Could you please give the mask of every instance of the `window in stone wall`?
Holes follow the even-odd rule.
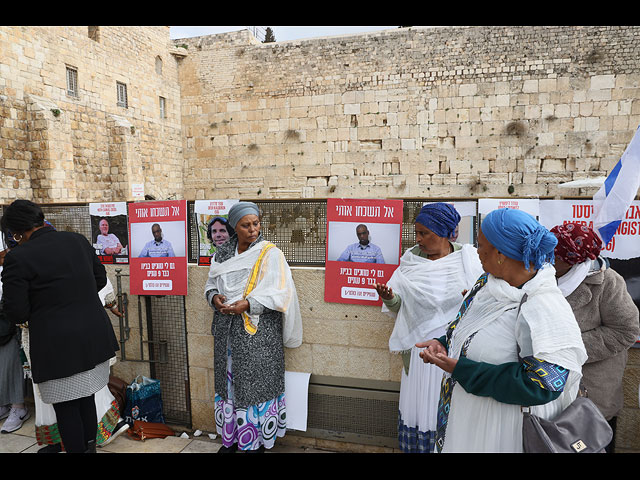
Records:
[[[156,72],[158,75],[162,75],[163,62],[161,57],[159,56],[157,56],[155,62],[155,68]]]
[[[119,82],[116,82],[117,86],[117,105],[121,107],[127,108],[128,106],[127,89],[127,85],[123,83]]]
[[[159,99],[160,118],[166,118],[166,100],[164,97],[160,96]]]
[[[88,26],[88,34],[89,38],[97,42],[101,41],[100,40],[100,27],[98,26]]]
[[[78,73],[77,68],[66,65],[67,94],[71,96],[78,97]]]

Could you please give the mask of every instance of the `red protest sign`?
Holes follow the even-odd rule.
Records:
[[[401,252],[401,233],[403,204],[402,200],[334,199],[327,199],[327,241],[325,279],[325,302],[373,305],[381,305],[382,301],[375,288],[375,283],[386,283],[398,266]]]
[[[129,204],[130,284],[130,293],[134,295],[187,295],[187,238],[186,233],[187,205],[185,200],[169,201],[142,202]]]

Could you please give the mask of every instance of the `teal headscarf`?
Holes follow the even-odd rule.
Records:
[[[523,211],[505,208],[492,211],[484,219],[481,226],[482,232],[489,242],[504,255],[510,258],[522,261],[528,270],[531,263],[537,271],[545,262],[554,263],[554,249],[557,244],[557,238],[543,226],[531,215]]]

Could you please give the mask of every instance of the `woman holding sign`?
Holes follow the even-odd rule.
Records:
[[[483,221],[478,237],[478,253],[485,272],[466,296],[455,319],[448,327],[443,337],[425,342],[418,346],[426,348],[421,353],[424,362],[439,366],[444,372],[438,409],[438,426],[436,448],[438,452],[523,452],[523,406],[530,407],[533,414],[545,419],[553,419],[577,397],[582,364],[586,361],[586,352],[571,308],[556,285],[555,271],[552,265],[556,237],[524,211],[505,208],[490,212]]]
[[[387,284],[378,284],[376,288],[384,303],[382,310],[395,317],[395,327],[388,343],[391,351],[402,355],[404,364],[401,380],[399,408],[399,444],[402,451],[409,453],[417,452],[428,453],[434,449],[437,407],[442,371],[433,365],[424,364],[420,358],[416,343],[443,335],[447,323],[454,319],[463,297],[463,291],[469,289],[483,272],[476,250],[473,246],[454,243],[449,239],[454,235],[461,217],[452,205],[445,203],[432,203],[424,206],[415,220],[416,245],[401,257],[400,264]]]
[[[579,223],[567,223],[550,229],[559,241],[555,251],[555,264],[558,286],[571,306],[581,331],[588,358],[583,367],[582,385],[587,395],[598,407],[609,423],[615,434],[616,418],[623,406],[623,376],[627,360],[627,351],[636,341],[640,332],[638,309],[629,294],[624,279],[608,265],[607,260],[600,256],[602,241],[590,228]],[[613,452],[615,436],[606,451]]]
[[[238,449],[251,452],[260,452],[273,447],[277,437],[284,436],[286,429],[286,413],[284,393],[284,347],[293,348],[302,343],[302,325],[297,295],[289,267],[281,251],[262,237],[258,206],[250,202],[239,202],[230,209],[228,219],[235,233],[227,242],[219,246],[212,259],[208,280],[205,287],[205,297],[214,310],[212,333],[214,337],[215,413],[217,431],[222,437],[221,453],[231,453]]]

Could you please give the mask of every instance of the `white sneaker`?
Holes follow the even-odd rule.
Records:
[[[4,405],[6,406],[0,406],[0,420],[1,420],[9,416],[11,409],[8,405]]]
[[[22,409],[11,408],[10,413],[7,419],[0,430],[0,433],[10,433],[20,429],[25,421],[30,418],[30,413],[26,408]]]

